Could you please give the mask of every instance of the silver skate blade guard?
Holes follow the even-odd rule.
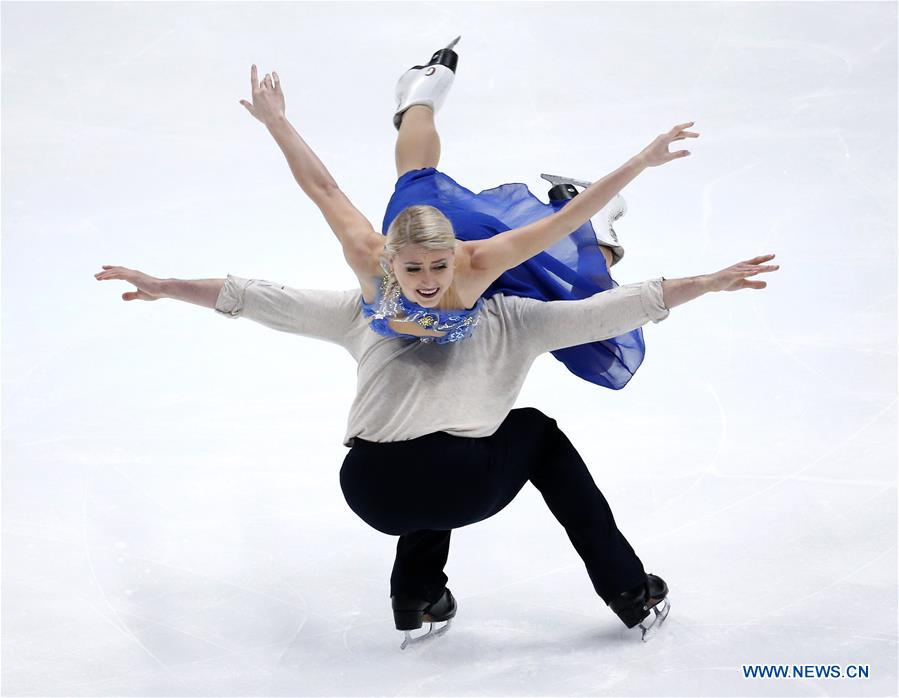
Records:
[[[409,630],[404,631],[405,638],[399,648],[403,650],[410,646],[416,645],[440,636],[447,632],[453,619],[449,619],[445,625],[435,631],[435,622],[430,622],[430,626],[428,632],[414,638]]]
[[[542,174],[539,176],[554,185],[565,184],[569,184],[586,188],[590,186],[592,182],[583,180],[579,180],[567,177],[555,175],[546,174]]]
[[[668,615],[670,608],[670,604],[667,597],[661,600],[661,602],[652,607],[654,615],[648,625],[643,622],[639,623],[642,633],[641,638],[645,643],[664,622]]]

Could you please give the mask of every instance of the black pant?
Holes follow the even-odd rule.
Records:
[[[611,510],[579,454],[553,420],[534,408],[513,409],[493,436],[469,439],[438,432],[405,441],[374,443],[357,438],[340,471],[341,488],[351,509],[373,528],[387,534],[400,536],[391,579],[391,595],[403,593],[434,601],[440,597],[448,580],[443,570],[448,557],[451,530],[489,518],[509,504],[529,479],[540,492],[556,519],[561,523],[585,565],[596,592],[608,604],[616,594],[645,582],[644,566],[615,524]]]

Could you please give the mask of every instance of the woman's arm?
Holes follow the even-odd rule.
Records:
[[[349,200],[327,169],[287,119],[285,112],[285,99],[277,73],[267,74],[262,82],[257,82],[256,65],[251,67],[252,104],[244,100],[239,101],[254,117],[264,124],[284,154],[293,176],[304,192],[318,207],[343,248],[345,258],[360,280],[381,276],[378,261],[383,245],[383,236],[376,232],[370,222]]]
[[[375,231],[371,223],[351,202],[322,163],[285,116],[281,114],[264,124],[284,154],[295,179],[306,194],[318,207],[346,252],[361,249],[369,251],[372,240],[383,247],[383,237]]]
[[[670,143],[689,137],[696,138],[699,134],[683,130],[695,122],[675,126],[668,132],[659,136],[646,148],[617,169],[591,185],[557,212],[538,221],[494,236],[486,240],[470,242],[472,271],[489,284],[505,271],[518,265],[549,247],[584,224],[645,169],[687,156],[690,151],[683,150],[672,153],[667,150]]]

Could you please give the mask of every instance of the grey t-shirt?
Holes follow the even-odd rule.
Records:
[[[388,338],[374,332],[360,309],[361,291],[303,290],[268,281],[235,277],[229,274],[216,302],[215,311],[231,318],[245,317],[277,330],[318,338],[343,346],[357,361],[357,391],[350,410],[344,444],[352,447],[354,437],[376,442],[407,440],[438,431],[464,437],[484,437],[495,433],[512,408],[531,364],[540,353],[622,335],[651,321],[660,322],[670,313],[663,303],[661,278],[620,286],[580,301],[544,301],[498,294],[485,301],[480,320],[467,339],[446,344],[426,343],[412,338]]]

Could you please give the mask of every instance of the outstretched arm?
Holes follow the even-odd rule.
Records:
[[[229,318],[244,317],[276,330],[313,337],[340,344],[353,353],[360,325],[355,322],[360,313],[358,292],[344,291],[296,289],[279,283],[258,279],[247,279],[230,275],[226,278],[185,280],[172,278],[160,279],[136,270],[119,266],[105,265],[102,271],[94,275],[97,280],[124,280],[134,285],[137,289],[121,294],[124,301],[143,300],[151,301],[166,298],[182,301],[213,309]]]
[[[687,156],[690,151],[683,150],[672,153],[668,151],[669,144],[677,140],[698,137],[698,133],[686,131],[694,122],[676,125],[668,132],[660,135],[646,148],[617,169],[591,185],[557,212],[533,223],[503,233],[484,240],[470,242],[473,270],[489,284],[505,271],[518,265],[549,247],[584,224],[645,169]]]
[[[377,261],[383,246],[383,237],[375,231],[370,222],[349,200],[327,169],[290,123],[285,114],[285,99],[277,73],[266,74],[264,80],[258,83],[256,65],[251,67],[252,104],[243,99],[239,101],[252,115],[264,124],[284,154],[293,176],[304,192],[318,207],[341,244],[345,258],[360,280],[381,276]]]
[[[763,264],[775,256],[771,254],[755,257],[714,273],[693,277],[674,279],[655,279],[616,287],[582,300],[545,302],[527,298],[515,298],[513,302],[519,315],[517,323],[526,329],[522,334],[534,355],[544,352],[620,336],[650,322],[659,322],[667,317],[671,308],[693,300],[709,292],[738,290],[746,288],[763,289],[767,285],[765,281],[748,279],[758,274],[776,271],[780,265]]]

